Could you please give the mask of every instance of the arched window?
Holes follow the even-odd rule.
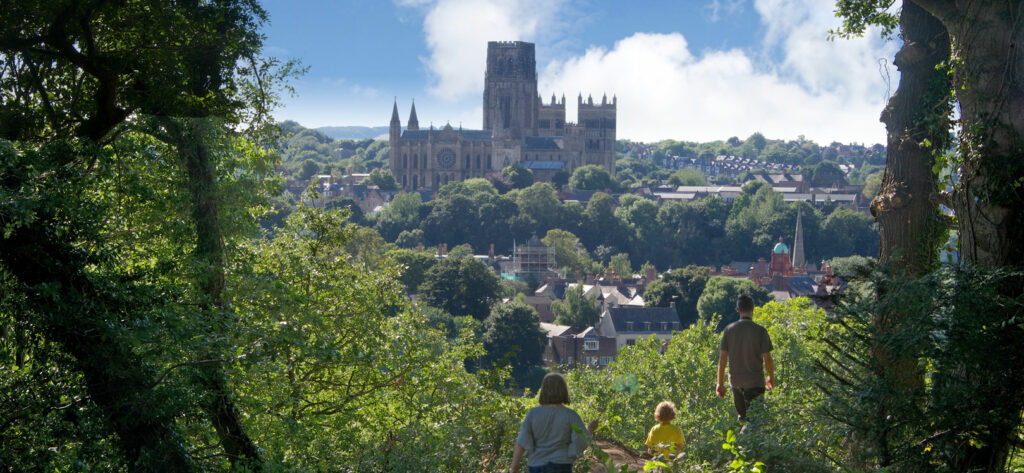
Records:
[[[418,189],[419,185],[418,184],[418,175],[413,175],[413,181],[412,179],[413,185],[413,190]]]
[[[476,155],[475,167],[476,169],[480,169],[481,167],[481,158],[479,154]]]
[[[403,188],[407,187],[408,183],[407,182],[407,178],[408,176],[403,174],[402,177],[402,184]]]
[[[465,158],[465,169],[469,169],[470,167],[470,156],[467,154]]]
[[[418,166],[418,156],[414,154],[413,156],[412,163],[412,168],[417,168]]]
[[[403,168],[407,168],[408,166],[408,158],[407,154],[403,154],[403,159],[402,166]]]

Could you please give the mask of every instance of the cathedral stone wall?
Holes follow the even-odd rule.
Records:
[[[568,123],[565,118],[565,97],[559,103],[553,95],[550,104],[544,104],[537,92],[535,47],[531,42],[489,42],[483,96],[483,130],[454,129],[449,125],[439,129],[419,130],[414,104],[411,109],[407,130],[402,131],[396,101],[390,125],[390,167],[398,183],[406,190],[436,189],[448,182],[500,173],[505,166],[518,163],[532,170],[539,181],[549,179],[559,172],[571,173],[577,167],[588,164],[600,165],[614,175],[616,112],[616,98],[603,97],[600,104],[595,104],[590,96],[585,103],[581,94],[578,99],[578,123]]]

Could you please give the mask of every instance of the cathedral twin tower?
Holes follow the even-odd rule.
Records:
[[[550,104],[544,104],[538,93],[534,43],[516,42],[488,42],[483,99],[483,130],[454,129],[450,124],[438,129],[420,130],[413,103],[406,130],[402,131],[396,101],[390,123],[390,168],[398,183],[406,190],[436,189],[448,182],[497,174],[506,166],[517,163],[533,171],[535,180],[547,181],[560,172],[571,173],[575,168],[590,164],[602,166],[610,173],[614,173],[616,116],[616,98],[603,97],[600,104],[595,104],[592,98],[578,97],[578,123],[565,122],[565,96],[559,101],[553,95]]]

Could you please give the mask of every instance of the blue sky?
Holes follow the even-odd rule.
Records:
[[[832,141],[872,143],[885,141],[884,127],[878,122],[879,113],[898,82],[898,72],[889,64],[898,44],[882,41],[874,31],[860,39],[827,41],[827,31],[838,24],[828,0],[320,0],[263,0],[271,20],[265,29],[267,54],[300,60],[310,71],[293,83],[298,95],[286,98],[277,118],[295,120],[306,126],[349,125],[386,126],[396,96],[403,122],[415,98],[420,125],[449,123],[475,129],[481,126],[481,100],[486,42],[490,40],[522,40],[536,43],[540,95],[548,102],[552,93],[567,96],[569,120],[574,119],[576,94],[618,96],[618,137],[644,141],[667,139],[706,141],[763,132],[768,138],[793,139],[801,134],[824,145]]]

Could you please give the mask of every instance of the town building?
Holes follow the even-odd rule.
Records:
[[[578,123],[566,122],[566,101],[564,96],[558,101],[553,94],[550,103],[545,104],[538,93],[535,52],[533,42],[488,42],[483,97],[483,130],[457,129],[448,124],[438,128],[421,129],[413,102],[404,133],[395,100],[389,128],[390,168],[397,181],[404,190],[436,189],[448,182],[499,174],[504,167],[517,163],[533,171],[536,180],[549,180],[559,172],[571,173],[575,168],[590,164],[601,166],[614,175],[617,98],[604,96],[598,104],[589,96],[585,101],[580,93],[577,101]]]
[[[652,336],[667,341],[671,339],[673,333],[684,329],[674,307],[612,307],[605,309],[595,327],[598,336],[616,339],[616,348],[620,349],[625,346],[634,345],[637,340]]]

